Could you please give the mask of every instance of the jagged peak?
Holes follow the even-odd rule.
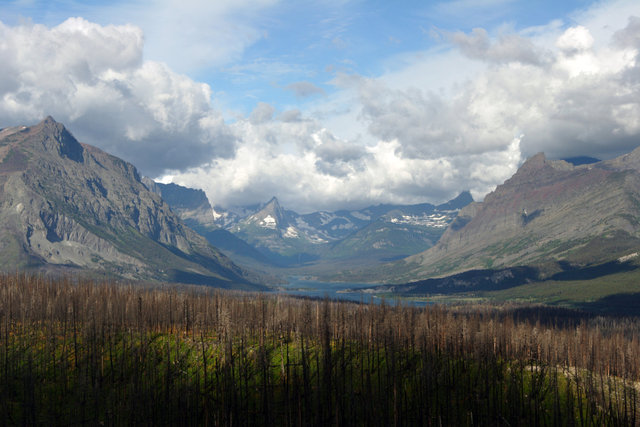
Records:
[[[45,124],[57,124],[58,122],[50,115],[49,115],[40,123]]]
[[[263,225],[267,224],[267,228],[274,228],[282,226],[287,223],[285,216],[285,212],[281,207],[276,197],[272,197],[259,211],[250,216],[247,220],[249,222],[256,222]]]
[[[53,151],[62,156],[78,162],[83,162],[83,154],[84,150],[82,146],[72,134],[66,129],[64,125],[56,121],[49,115],[37,125],[29,131],[33,133],[42,133],[42,145],[45,150],[49,151]]]
[[[539,169],[543,167],[547,164],[547,158],[543,152],[539,152],[525,161],[520,168],[520,170],[532,170]]]
[[[50,115],[49,115],[34,126],[29,129],[36,132],[48,129],[58,133],[66,130],[63,124],[58,122]]]
[[[552,169],[556,171],[570,171],[576,168],[572,164],[563,160],[551,160],[546,157],[544,153],[540,152],[525,161],[511,178],[505,182],[513,182],[513,180],[517,181],[528,176],[535,175],[544,170]]]
[[[600,165],[607,168],[611,168],[621,170],[632,169],[636,170],[640,170],[640,146],[630,152],[610,160],[604,161],[600,163]]]
[[[276,196],[273,196],[265,205],[265,207],[272,205],[275,206],[280,206],[279,202]]]
[[[474,202],[473,198],[469,190],[465,190],[460,193],[454,198],[442,204],[437,206],[437,208],[442,210],[453,209],[460,209],[473,202]]]
[[[276,215],[278,216],[276,217],[281,217],[283,213],[280,205],[278,200],[274,195],[262,208],[259,212],[266,213],[272,213]]]

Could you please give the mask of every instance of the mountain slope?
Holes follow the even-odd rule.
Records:
[[[394,271],[406,270],[393,281],[405,281],[452,274],[473,269],[493,269],[524,265],[537,266],[542,277],[556,273],[563,268],[571,268],[607,262],[629,254],[640,248],[640,148],[615,160],[575,166],[563,161],[550,161],[541,153],[526,161],[515,175],[486,196],[482,203],[474,203],[461,210],[458,216],[435,246],[396,265]]]
[[[92,274],[121,276],[125,278],[207,284],[224,287],[257,288],[251,283],[252,275],[236,266],[202,237],[184,225],[163,200],[143,185],[135,167],[92,146],[80,143],[61,125],[49,117],[37,125],[0,130],[0,267],[4,270],[24,269],[42,271],[86,271]]]

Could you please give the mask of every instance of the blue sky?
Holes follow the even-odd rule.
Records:
[[[227,29],[247,41],[241,48],[222,57],[215,55],[185,59],[181,52],[185,46],[172,46],[167,50],[166,39],[172,36],[154,38],[159,26],[167,19],[163,12],[154,17],[154,2],[136,1],[75,1],[19,0],[9,2],[2,15],[8,17],[3,22],[13,25],[27,20],[53,27],[70,17],[81,17],[102,25],[131,23],[140,26],[145,33],[145,58],[165,62],[174,70],[210,85],[226,108],[248,115],[259,102],[267,102],[282,109],[303,104],[311,98],[329,94],[336,90],[331,83],[335,72],[341,71],[372,77],[394,70],[393,58],[398,55],[443,47],[442,31],[468,31],[481,26],[496,34],[505,28],[515,31],[559,20],[571,25],[571,13],[592,3],[585,0],[556,1],[462,0],[445,2],[429,1],[285,1],[247,11],[230,12],[231,18],[248,24],[250,28]],[[196,29],[189,29],[188,22],[169,23],[174,32],[196,32],[182,36],[185,43],[206,42]],[[312,83],[317,87],[298,85],[299,81]],[[211,42],[211,48],[215,49],[219,37]],[[196,15],[199,2],[194,2],[193,7]]]
[[[66,1],[19,0],[0,2],[0,127],[34,122],[51,113],[79,138],[135,163],[144,175],[205,189],[212,203],[224,206],[260,202],[276,194],[286,206],[301,211],[355,207],[384,202],[402,203],[441,202],[468,188],[478,200],[510,176],[527,157],[543,150],[552,159],[585,154],[605,159],[634,149],[640,142],[638,79],[640,4],[634,0],[584,1],[459,0],[446,2],[223,0]]]

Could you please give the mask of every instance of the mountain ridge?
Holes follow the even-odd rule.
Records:
[[[207,198],[204,192],[170,184],[183,190],[183,199],[175,201],[172,206],[190,226],[208,238],[211,243],[224,249],[228,255],[252,264],[256,261],[280,268],[303,267],[315,263],[334,263],[340,260],[351,260],[360,264],[400,258],[418,252],[435,243],[448,223],[452,221],[460,208],[473,201],[470,191],[463,191],[455,198],[438,206],[428,203],[409,205],[378,204],[358,210],[320,211],[303,214],[284,208],[275,196],[265,203],[227,209],[206,203],[207,209],[211,211],[214,225],[197,224],[192,220],[201,207],[200,203],[194,203],[185,211],[187,200],[196,197],[189,194],[194,191],[199,191],[201,199]],[[153,183],[158,188],[167,190],[166,184]],[[251,249],[257,249],[260,255]],[[252,268],[261,268],[253,264]]]

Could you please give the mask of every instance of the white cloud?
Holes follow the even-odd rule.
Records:
[[[640,18],[630,13],[632,2],[625,0],[600,4],[575,16],[571,28],[558,22],[517,32],[502,28],[498,34],[480,28],[468,33],[449,33],[446,43],[424,52],[409,52],[387,59],[388,74],[367,77],[354,74],[336,74],[332,83],[338,90],[306,102],[305,109],[291,107],[284,111],[262,102],[246,117],[238,115],[225,124],[223,113],[212,108],[212,88],[175,72],[172,66],[148,60],[142,31],[133,25],[101,26],[82,19],[71,19],[51,29],[40,25],[0,26],[0,125],[30,124],[50,114],[67,125],[79,138],[133,162],[147,175],[169,174],[177,183],[205,189],[212,203],[226,205],[256,203],[277,195],[285,206],[301,211],[355,207],[384,202],[400,203],[441,202],[468,188],[477,199],[511,176],[525,157],[544,150],[550,158],[583,155],[609,157],[634,149],[640,142]],[[208,61],[206,48],[192,60],[210,64],[227,62],[260,36],[250,25],[239,27],[239,39]],[[203,16],[227,17],[244,13],[247,2],[239,1],[237,7],[227,2],[205,7]],[[167,19],[173,27],[194,14],[201,2],[186,2],[184,11]],[[232,31],[228,25],[242,20],[231,19],[210,34],[222,44]],[[290,89],[303,96],[316,90],[303,81],[290,85]],[[157,0],[162,15],[172,0]],[[194,32],[207,20],[196,18]]]
[[[572,54],[588,50],[592,48],[594,40],[588,29],[580,25],[578,26],[569,28],[557,39],[556,46],[562,51],[568,54]]]
[[[233,153],[235,140],[220,114],[211,108],[211,90],[208,85],[195,82],[187,77],[175,73],[164,64],[143,60],[143,36],[140,29],[131,25],[117,26],[101,26],[79,18],[70,18],[54,28],[28,24],[10,27],[0,23],[0,70],[0,119],[3,125],[35,123],[49,114],[67,125],[79,138],[133,162],[146,174],[159,174],[166,168],[180,169],[201,164],[214,156],[227,156]]]
[[[483,195],[495,185],[495,179],[503,181],[512,174],[520,160],[517,143],[488,153],[480,153],[468,156],[455,155],[426,158],[405,155],[404,148],[398,140],[380,141],[368,147],[356,141],[341,140],[314,120],[301,118],[293,123],[274,119],[256,124],[249,119],[238,122],[231,126],[242,141],[234,158],[216,160],[209,165],[173,174],[173,180],[183,185],[202,187],[214,203],[228,206],[266,200],[275,194],[284,205],[302,212],[320,209],[335,209],[357,207],[383,202],[396,203],[420,203],[426,200],[443,201],[474,184],[474,193]]]
[[[459,52],[437,50],[400,56],[393,72],[376,78],[337,73],[332,84],[341,89],[304,114],[296,111],[272,115],[258,126],[238,123],[234,127],[241,146],[237,156],[176,176],[177,181],[189,185],[208,182],[207,193],[216,204],[237,204],[278,196],[286,205],[304,209],[333,208],[383,202],[412,203],[426,201],[440,202],[468,188],[477,200],[510,177],[525,158],[543,150],[551,158],[585,155],[606,158],[626,152],[640,145],[639,47],[640,27],[636,18],[610,12],[614,17],[605,33],[598,27],[585,11],[582,20],[569,28],[556,23],[515,33],[503,31],[494,37],[482,29],[449,37]],[[278,119],[290,116],[296,119],[291,122]]]
[[[457,45],[459,49],[471,58],[492,62],[500,63],[519,62],[525,64],[541,65],[547,62],[547,53],[535,45],[531,40],[516,34],[504,34],[500,36],[497,41],[492,42],[487,31],[481,28],[475,28],[470,35],[461,32],[457,32],[450,34],[446,34],[453,44]]]

